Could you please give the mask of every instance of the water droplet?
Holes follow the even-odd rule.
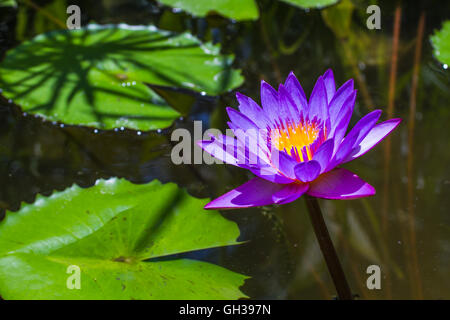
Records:
[[[206,92],[202,91],[200,94],[203,96],[207,95],[206,94]]]
[[[444,69],[448,69],[448,65],[446,64],[444,64],[443,67]]]
[[[157,129],[157,133],[161,133],[163,131],[161,129]]]
[[[60,124],[60,127],[63,128],[66,126],[64,124]]]
[[[120,126],[120,130],[123,131],[126,129],[122,126],[121,128]]]
[[[117,132],[118,132],[119,129],[118,128],[114,128],[114,131]]]
[[[98,129],[94,129],[95,130],[93,131],[96,135],[98,133]]]
[[[139,135],[139,136],[143,133],[141,131],[137,131],[137,135]]]

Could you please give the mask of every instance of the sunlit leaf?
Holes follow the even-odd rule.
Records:
[[[441,30],[435,32],[433,36],[431,36],[431,41],[433,45],[435,57],[441,62],[448,65],[450,64],[450,20],[445,21]]]
[[[280,0],[282,1],[305,9],[312,8],[321,8],[332,5],[338,2],[338,0]]]
[[[22,107],[25,111],[37,114],[49,120],[62,122],[68,124],[91,126],[103,129],[110,129],[122,126],[142,130],[147,130],[168,127],[179,114],[167,102],[148,87],[145,83],[176,88],[185,88],[214,95],[227,91],[240,85],[243,80],[238,71],[231,69],[232,57],[219,54],[219,47],[208,44],[203,44],[189,33],[177,34],[159,30],[152,26],[107,25],[90,25],[80,30],[64,30],[42,34],[10,51],[0,66],[0,87],[3,91],[3,95]]]
[[[137,185],[121,179],[113,178],[108,180],[100,180],[92,187],[85,189],[75,186],[47,197],[38,196],[33,204],[24,204],[19,212],[7,212],[6,218],[0,223],[0,295],[6,299],[234,299],[246,296],[239,290],[246,277],[213,264],[172,255],[202,249],[237,244],[236,239],[239,235],[239,229],[235,223],[225,219],[217,212],[204,212],[203,207],[207,201],[193,198],[174,184],[162,184],[156,181],[143,185]],[[69,266],[80,267],[80,289],[70,289],[66,286]]]
[[[239,20],[253,20],[258,18],[259,14],[257,6],[254,0],[158,0],[163,4],[189,12],[198,17],[203,17],[211,13],[217,13],[228,18]]]
[[[255,0],[157,0],[164,4],[190,13],[198,17],[204,17],[210,14],[218,14],[231,19],[238,20],[253,20],[259,18],[259,11]],[[315,8],[322,8],[334,4],[339,0],[279,0],[304,9]]]
[[[0,0],[0,7],[17,7],[17,2],[14,0]]]

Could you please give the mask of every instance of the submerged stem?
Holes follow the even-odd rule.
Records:
[[[334,247],[327,228],[318,202],[316,198],[308,196],[305,196],[306,203],[312,224],[321,250],[326,262],[329,271],[338,294],[339,299],[344,300],[352,300],[353,298],[347,281],[338,257]]]

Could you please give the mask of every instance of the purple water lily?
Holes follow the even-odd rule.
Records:
[[[353,112],[356,96],[353,80],[348,80],[336,91],[333,72],[329,70],[319,77],[308,101],[302,88],[295,75],[291,72],[285,82],[279,85],[278,92],[262,80],[261,89],[261,100],[262,108],[250,98],[238,93],[239,112],[232,108],[226,108],[230,119],[229,127],[234,131],[235,137],[223,135],[216,137],[212,136],[210,141],[199,141],[198,145],[210,154],[226,163],[238,166],[249,170],[256,175],[253,179],[207,204],[204,209],[238,208],[290,203],[306,193],[313,197],[329,199],[352,199],[374,195],[375,189],[355,174],[337,166],[355,159],[366,153],[397,127],[402,119],[391,119],[377,124],[382,110],[375,110],[365,116],[345,135]],[[249,159],[257,160],[251,163]]]

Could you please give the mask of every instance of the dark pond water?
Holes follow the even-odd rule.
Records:
[[[363,299],[415,298],[450,299],[450,176],[449,119],[449,74],[433,56],[429,37],[449,15],[449,3],[441,1],[404,1],[401,8],[400,35],[398,41],[398,65],[395,80],[391,79],[391,62],[395,15],[395,1],[378,1],[382,16],[381,30],[367,30],[365,23],[367,2],[358,0],[349,34],[344,38],[340,37],[324,23],[320,11],[313,10],[306,12],[275,1],[259,1],[263,17],[255,22],[233,23],[222,18],[194,19],[185,14],[157,6],[150,1],[106,1],[78,1],[83,9],[82,22],[144,24],[151,24],[176,31],[187,29],[203,40],[221,42],[223,52],[236,54],[235,67],[241,68],[246,80],[238,90],[258,100],[260,78],[276,86],[293,69],[309,94],[317,77],[331,67],[339,84],[350,78],[355,78],[358,96],[352,124],[374,107],[382,109],[385,120],[389,107],[393,117],[402,117],[404,121],[391,137],[360,159],[345,166],[376,187],[377,194],[370,198],[348,201],[320,201],[329,228],[353,292]],[[132,130],[93,133],[91,129],[53,124],[22,113],[19,108],[3,99],[0,105],[0,208],[15,211],[22,201],[32,202],[38,193],[47,195],[72,185],[91,186],[97,178],[116,176],[138,183],[148,182],[156,178],[164,182],[174,182],[187,189],[190,194],[200,197],[215,197],[245,182],[250,176],[245,170],[223,165],[173,165],[170,158],[172,129],[183,127],[192,130],[192,120],[203,120],[204,126],[224,128],[227,120],[224,110],[226,106],[236,106],[233,91],[218,97],[198,97],[193,113],[161,132],[146,132],[139,136]],[[336,294],[314,236],[303,199],[287,205],[223,212],[224,216],[237,222],[241,231],[241,240],[251,240],[243,245],[191,253],[191,257],[210,261],[252,277],[243,287],[243,291],[252,298],[273,299],[330,299]],[[38,29],[34,23],[37,14],[31,7],[27,12],[26,23],[19,26],[16,9],[0,9],[0,54],[38,33],[54,28],[51,23]],[[380,290],[369,290],[366,285],[368,265],[380,265],[383,277]],[[418,28],[421,15],[425,16],[424,36],[418,42]],[[416,87],[412,84],[415,62],[418,72],[418,83]],[[416,44],[420,41],[422,45],[421,56],[415,59]],[[395,84],[394,97],[390,103],[389,92]],[[52,1],[35,1],[44,6]]]

